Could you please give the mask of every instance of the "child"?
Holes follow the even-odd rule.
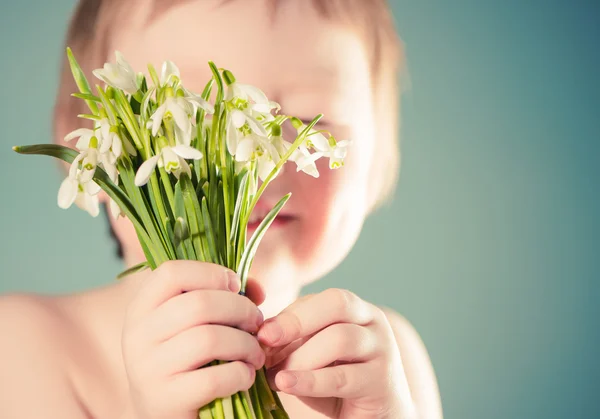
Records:
[[[198,407],[217,397],[223,397],[251,386],[257,370],[267,363],[271,387],[277,391],[291,418],[441,418],[441,409],[435,376],[421,339],[407,321],[391,310],[378,308],[346,290],[334,289],[298,298],[302,286],[327,274],[346,256],[357,237],[366,216],[392,190],[397,170],[398,152],[396,139],[397,89],[395,82],[399,67],[399,46],[387,5],[383,0],[293,1],[238,0],[152,1],[82,0],[76,11],[66,40],[88,76],[119,50],[136,71],[169,59],[179,66],[185,86],[199,92],[209,77],[208,60],[233,71],[239,80],[259,87],[287,113],[309,120],[319,112],[326,115],[318,127],[354,141],[343,169],[331,171],[319,161],[320,179],[297,173],[287,164],[256,208],[257,221],[287,191],[294,195],[262,243],[247,288],[248,298],[238,295],[240,280],[225,268],[200,262],[175,261],[86,292],[63,296],[7,295],[0,300],[0,327],[4,340],[0,350],[4,383],[0,395],[0,418],[194,418]],[[57,141],[85,123],[75,115],[83,112],[81,101],[68,96],[77,89],[65,64],[55,114]],[[121,218],[110,221],[128,267],[144,259],[131,223]],[[213,359],[231,360],[228,364],[196,369]],[[283,135],[294,139],[293,127]]]

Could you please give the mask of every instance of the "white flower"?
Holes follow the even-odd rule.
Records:
[[[256,87],[250,85],[233,82],[228,87],[226,92],[225,101],[231,101],[237,99],[247,102],[251,101],[255,104],[264,109],[269,106],[270,102],[266,96],[261,90]]]
[[[121,210],[118,204],[111,198],[109,204],[109,209],[111,214],[116,221],[121,214]]]
[[[323,134],[313,129],[311,129],[306,137],[305,143],[307,148],[313,148],[318,151],[323,152],[328,152],[331,147],[328,141]],[[306,125],[302,124],[296,128],[299,135],[306,127]]]
[[[136,186],[141,186],[147,183],[157,164],[160,167],[164,167],[167,173],[172,173],[178,178],[183,171],[191,176],[191,171],[189,166],[185,159],[190,159],[197,160],[202,158],[202,153],[198,150],[188,145],[181,144],[174,147],[166,146],[162,148],[159,154],[152,157],[144,162],[139,168],[135,177],[135,182]]]
[[[297,166],[297,171],[301,170],[310,175],[316,178],[320,177],[315,162],[316,159],[311,161],[307,160],[311,155],[306,147],[301,144],[291,155],[288,160],[289,161],[296,162]],[[271,138],[272,143],[280,155],[283,156],[287,153],[292,144],[285,140],[280,136],[276,135]]]
[[[109,63],[105,63],[102,69],[93,70],[93,74],[110,86],[123,90],[130,94],[135,94],[138,90],[136,74],[130,65],[125,60],[120,52],[116,51],[115,53],[116,57],[116,64]]]
[[[271,113],[274,108],[278,112],[281,108],[278,102],[270,101],[264,93],[256,87],[250,85],[233,82],[228,86],[225,98],[226,101],[230,101],[237,108],[258,121],[272,121],[274,118]]]
[[[57,203],[60,208],[67,209],[74,203],[80,208],[87,211],[91,216],[96,217],[99,213],[99,201],[97,195],[101,188],[93,181],[84,182],[81,178],[82,171],[78,170],[71,174],[61,183],[58,194]]]
[[[155,112],[151,117],[152,125],[152,135],[156,136],[161,126],[163,119],[167,116],[171,116],[175,123],[175,130],[178,142],[181,144],[189,146],[191,142],[192,130],[192,124],[193,106],[185,99],[181,97],[167,97],[165,101]]]
[[[180,80],[180,72],[177,66],[171,61],[168,60],[163,63],[161,71],[160,84],[163,86],[169,82],[171,78],[176,78],[176,80]]]
[[[89,182],[93,179],[99,159],[99,153],[96,147],[90,147],[79,154],[73,161],[70,168],[69,175],[72,178],[78,177],[83,184]],[[81,169],[78,167],[81,162]]]
[[[239,162],[244,162],[256,160],[258,167],[258,172],[260,179],[264,181],[271,171],[275,168],[276,164],[280,160],[280,156],[275,146],[270,142],[268,138],[252,133],[240,141],[235,158]]]
[[[80,128],[71,132],[64,137],[64,141],[68,142],[75,138],[79,138],[76,144],[76,148],[80,150],[84,150],[88,148],[91,138],[95,136],[95,131],[87,128]]]
[[[237,109],[233,109],[228,116],[229,120],[227,124],[227,135],[226,140],[229,153],[233,156],[235,156],[239,142],[245,137],[253,133],[257,134],[264,137],[268,136],[267,131],[261,123],[251,116]]]
[[[184,94],[183,98],[189,102],[193,107],[192,115],[195,115],[198,108],[199,107],[203,109],[210,114],[214,113],[214,107],[199,95],[190,91],[182,86],[180,88]],[[172,61],[167,60],[163,64],[161,72],[160,83],[163,86],[173,79],[177,81],[181,80],[180,72],[177,66]],[[195,124],[195,117],[193,122]]]
[[[184,94],[183,98],[189,102],[193,107],[193,115],[195,116],[198,108],[202,108],[206,113],[210,114],[214,114],[214,106],[204,99],[202,96],[192,92],[182,87]],[[193,118],[193,122],[195,123],[195,118]]]
[[[306,169],[307,167],[311,167],[318,158],[325,157],[329,158],[329,168],[334,169],[341,168],[344,164],[344,160],[347,154],[347,148],[352,143],[348,140],[344,140],[334,144],[332,147],[331,144],[326,151],[318,151],[311,154],[305,152],[303,157],[302,157],[296,161],[298,166],[297,171],[302,170],[309,173]]]

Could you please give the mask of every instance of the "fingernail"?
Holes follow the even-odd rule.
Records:
[[[270,321],[263,324],[262,331],[261,335],[265,337],[268,342],[272,344],[277,343],[281,338],[283,334],[283,331],[280,325],[275,321]]]
[[[286,371],[282,371],[284,372],[280,372],[280,379],[279,379],[283,386],[283,387],[288,388],[294,387],[297,383],[298,381],[298,377],[292,372]]]
[[[241,286],[241,281],[239,277],[235,272],[231,271],[227,271],[228,285],[228,287],[231,291],[236,292],[240,290]]]
[[[264,322],[264,316],[261,310],[257,308],[258,315],[257,322],[257,328],[261,328],[260,327]]]

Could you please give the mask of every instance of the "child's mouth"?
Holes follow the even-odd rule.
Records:
[[[248,224],[248,230],[252,231],[256,230],[265,217],[266,217],[267,213],[262,213],[256,209],[255,209],[249,219]],[[288,214],[284,214],[280,213],[273,221],[269,229],[276,228],[280,228],[284,226],[293,221],[296,217]]]

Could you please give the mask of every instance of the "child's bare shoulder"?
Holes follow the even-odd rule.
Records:
[[[427,350],[419,334],[409,320],[391,308],[385,307],[380,307],[385,314],[392,329],[401,354],[404,369],[413,399],[418,408],[420,413],[420,417],[427,418],[442,418],[442,408],[436,376]]]
[[[68,326],[57,310],[52,297],[29,294],[9,294],[0,296],[0,334],[2,341],[0,348],[0,369],[3,373],[0,394],[0,417],[12,418],[21,417],[55,417],[47,415],[57,414],[62,418],[81,418],[85,416],[70,385],[68,363],[69,355]]]

